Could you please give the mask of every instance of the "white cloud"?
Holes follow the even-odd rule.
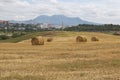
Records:
[[[0,19],[9,20],[25,20],[32,19],[40,15],[53,15],[62,14],[68,16],[70,16],[79,17],[83,19],[100,23],[111,23],[120,24],[120,1],[118,0],[100,0],[102,1],[94,0],[68,0],[70,1],[64,0],[0,0]]]
[[[56,0],[50,0],[50,2],[54,3],[58,3],[58,1]]]

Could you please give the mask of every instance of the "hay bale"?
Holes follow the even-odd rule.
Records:
[[[53,40],[52,36],[51,38],[50,36],[48,39],[47,37],[47,42],[52,42]]]
[[[32,45],[44,45],[44,39],[43,38],[39,38],[39,39],[35,37],[31,39],[31,40]]]
[[[92,41],[98,41],[100,40],[96,37],[92,37],[91,40]]]
[[[39,45],[39,39],[35,37],[31,39],[32,46],[33,45]]]
[[[87,42],[87,39],[85,37],[77,36],[76,38],[76,42]]]
[[[87,38],[83,37],[83,42],[87,42]]]
[[[39,45],[44,45],[44,38],[42,37],[40,38],[39,39]]]
[[[76,42],[82,42],[83,40],[84,39],[80,36],[77,36],[76,38]]]

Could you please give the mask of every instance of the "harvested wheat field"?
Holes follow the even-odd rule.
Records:
[[[44,45],[34,45],[36,46],[31,45],[31,41],[30,40],[26,40],[18,43],[0,43],[0,80],[120,80],[120,36],[115,36],[107,34],[100,33],[86,32],[58,32],[54,37],[54,39],[51,43],[47,42],[46,41]],[[88,39],[86,43],[77,43],[76,41],[76,37],[78,36],[84,36]],[[92,36],[96,36],[99,38],[99,42],[92,42],[91,39]]]

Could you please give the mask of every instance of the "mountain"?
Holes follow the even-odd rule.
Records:
[[[27,24],[34,23],[32,24],[41,23],[45,23],[58,25],[62,25],[62,24],[66,26],[69,26],[81,24],[97,24],[97,23],[86,21],[81,19],[77,17],[67,17],[63,15],[55,15],[51,16],[41,15],[43,16],[39,16],[32,20],[22,21],[15,21],[13,20],[9,22],[14,23],[23,23]]]

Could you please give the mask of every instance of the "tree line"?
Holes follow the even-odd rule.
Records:
[[[80,24],[76,26],[68,27],[64,28],[65,31],[83,31],[96,32],[102,32],[115,31],[120,31],[120,25],[107,24],[101,25],[96,25],[84,24]]]

